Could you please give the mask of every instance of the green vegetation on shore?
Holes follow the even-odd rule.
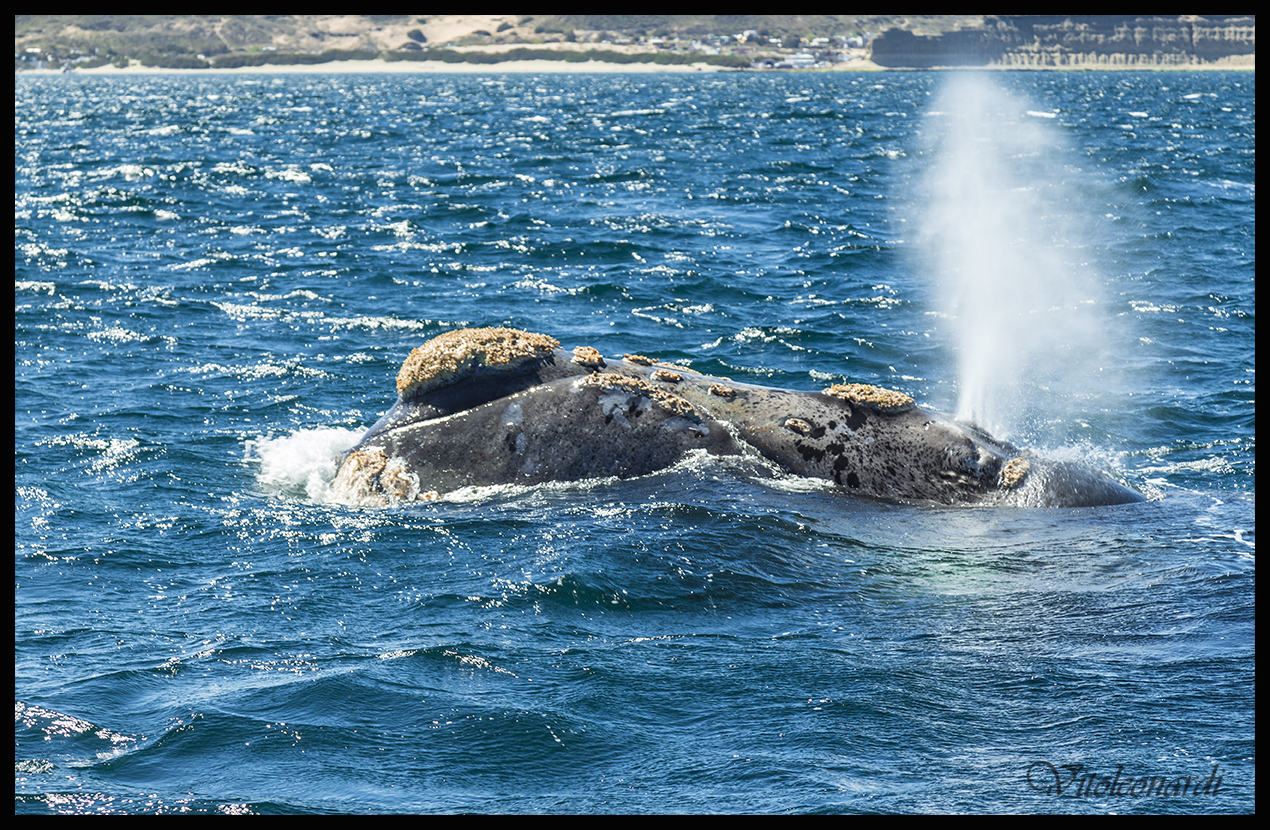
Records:
[[[179,56],[166,63],[162,57],[142,58],[142,65],[169,68],[215,68],[219,69],[271,65],[307,65],[340,61],[380,59],[391,62],[409,62],[436,61],[448,63],[493,64],[514,61],[540,60],[570,62],[600,61],[619,64],[646,63],[661,65],[685,65],[697,63],[734,68],[750,67],[750,60],[741,56],[667,52],[629,53],[598,49],[580,50],[560,50],[519,47],[501,52],[463,52],[450,49],[432,49],[417,51],[400,51],[330,50],[315,54],[275,52],[239,53],[219,56],[202,62]]]

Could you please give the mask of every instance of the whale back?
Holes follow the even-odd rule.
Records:
[[[1055,506],[1125,503],[1144,500],[1140,494],[1083,465],[1052,462],[1037,458],[970,425],[959,424],[919,406],[903,393],[864,384],[835,385],[818,392],[788,390],[734,382],[635,355],[607,359],[586,346],[565,352],[553,338],[511,329],[465,329],[436,337],[412,352],[398,375],[399,399],[346,457],[335,483],[354,499],[417,498],[465,486],[644,475],[668,467],[695,450],[720,455],[753,452],[790,474],[826,479],[855,495],[884,499],[959,504],[980,503]]]

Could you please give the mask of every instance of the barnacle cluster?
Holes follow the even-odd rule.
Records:
[[[1016,487],[1023,479],[1030,470],[1030,463],[1027,458],[1019,456],[1009,459],[1003,466],[1000,475],[1000,481],[1002,486],[1008,489]]]
[[[914,399],[903,393],[866,384],[835,384],[823,390],[823,394],[866,406],[884,413],[896,413],[904,411],[914,406]]]
[[[573,349],[573,362],[588,368],[601,368],[605,366],[605,362],[602,355],[597,349],[587,346],[580,346]]]
[[[671,383],[679,383],[683,379],[681,374],[662,368],[658,368],[652,372],[651,377],[654,380]]]
[[[805,420],[797,418],[789,418],[784,421],[783,426],[788,429],[796,433],[803,435],[809,434],[812,430],[811,425]]]
[[[346,458],[332,486],[336,496],[342,500],[354,503],[384,505],[390,500],[408,501],[413,500],[435,500],[439,495],[434,491],[422,492],[418,475],[408,470],[404,462],[398,458],[390,458],[381,448],[357,449]]]
[[[647,397],[659,406],[672,414],[700,422],[702,417],[689,401],[662,388],[656,387],[643,379],[627,377],[610,372],[588,375],[580,381],[581,385],[598,387],[602,391],[620,391],[630,395]]]
[[[491,327],[451,331],[435,337],[413,350],[402,366],[397,378],[397,390],[402,399],[408,399],[433,389],[449,385],[483,368],[511,371],[533,361],[548,358],[559,345],[558,341],[548,336],[504,327]]]

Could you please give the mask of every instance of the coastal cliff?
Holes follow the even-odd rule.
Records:
[[[881,68],[923,68],[961,66],[1036,68],[1180,68],[1234,62],[1246,56],[1250,61],[1255,54],[1255,16],[1137,16],[1123,15],[1039,16],[987,16],[981,26],[924,37],[893,28],[874,38],[870,45],[870,59]]]

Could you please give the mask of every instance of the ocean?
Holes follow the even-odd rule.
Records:
[[[490,75],[73,75],[15,77],[15,796],[17,813],[1251,813],[1255,804],[1255,73],[1175,72]],[[339,503],[329,487],[340,457],[395,400],[394,376],[410,350],[445,330],[494,324],[537,331],[611,355],[635,352],[741,381],[814,391],[839,381],[884,385],[1049,457],[1084,460],[1149,497],[1143,504],[1071,509],[952,507],[866,500],[743,458],[692,457],[649,477],[462,489],[433,501],[370,507]]]

